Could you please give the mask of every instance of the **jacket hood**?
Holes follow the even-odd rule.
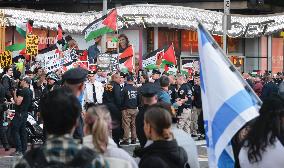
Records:
[[[168,160],[175,164],[175,165],[179,165],[179,167],[184,167],[188,160],[187,154],[183,148],[178,146],[176,140],[171,140],[173,141],[155,141],[150,145],[144,148],[137,151],[137,156],[141,157],[142,159],[144,156],[148,156],[158,154],[163,156],[165,160]]]

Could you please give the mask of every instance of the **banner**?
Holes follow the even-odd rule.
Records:
[[[0,54],[0,64],[1,68],[2,68],[12,65],[12,53],[9,51],[5,51],[1,53]]]
[[[61,64],[60,53],[58,50],[55,50],[51,51],[45,54],[45,66],[44,66],[48,73],[49,72],[53,72],[61,68]]]
[[[29,34],[26,37],[26,54],[32,56],[36,56],[38,53],[38,49],[39,39],[37,35]]]

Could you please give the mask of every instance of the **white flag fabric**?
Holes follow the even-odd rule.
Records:
[[[199,24],[198,33],[200,64],[200,75],[203,111],[208,151],[209,167],[212,168],[234,168],[234,158],[230,142],[232,138],[237,132],[240,129],[250,120],[258,116],[258,112],[261,102],[253,92],[249,88],[245,87],[247,84],[238,73],[212,37],[201,24]]]

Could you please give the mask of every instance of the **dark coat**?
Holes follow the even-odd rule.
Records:
[[[139,111],[136,117],[136,122],[135,120],[136,127],[136,131],[137,137],[140,143],[140,146],[143,147],[144,147],[147,141],[147,139],[144,132],[144,115],[146,111],[149,107],[148,105],[143,105],[145,106],[139,107]]]
[[[135,87],[131,84],[126,84],[123,89],[122,92],[122,109],[137,109],[138,105],[137,92],[137,88]]]
[[[179,147],[175,139],[171,141],[155,141],[150,145],[135,152],[136,155],[142,159],[139,163],[139,168],[180,168],[189,167],[187,162],[188,161],[188,157],[185,151],[182,147]]]
[[[269,97],[274,94],[278,94],[278,87],[275,83],[271,81],[271,82],[266,83],[263,87],[261,97],[260,95],[261,100],[265,100],[264,99]]]
[[[103,97],[103,102],[104,104],[108,103],[112,103],[119,109],[121,109],[122,101],[122,95],[121,88],[119,84],[113,81],[110,82],[110,83],[106,85],[104,90]]]

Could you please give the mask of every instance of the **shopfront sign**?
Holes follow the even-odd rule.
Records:
[[[243,37],[241,36],[249,37],[253,37],[257,34],[259,36],[264,35],[267,33],[267,29],[269,25],[274,23],[276,21],[272,20],[270,20],[268,21],[256,23],[248,23],[248,24],[244,26],[242,23],[238,22],[233,22],[230,24],[232,29],[227,31],[228,36],[233,37]],[[212,33],[217,35],[218,33],[216,32],[221,31],[216,27],[220,26],[217,24],[221,24],[216,21],[213,26]]]

